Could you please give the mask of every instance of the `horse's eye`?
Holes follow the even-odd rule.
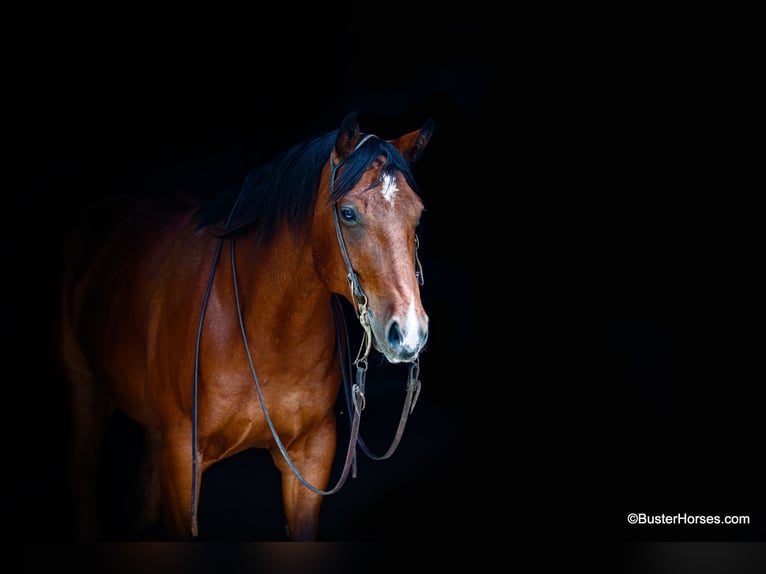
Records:
[[[340,214],[343,221],[347,223],[357,223],[357,216],[356,212],[353,208],[347,207],[342,207],[340,210]]]

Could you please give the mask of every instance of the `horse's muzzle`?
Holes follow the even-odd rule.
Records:
[[[373,342],[376,349],[391,363],[402,363],[411,362],[418,358],[419,354],[425,346],[428,336],[428,317],[424,315],[421,320],[416,321],[412,320],[403,323],[393,317],[388,323],[383,337],[378,337],[376,331],[373,323]]]

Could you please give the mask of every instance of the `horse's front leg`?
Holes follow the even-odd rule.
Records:
[[[144,429],[144,450],[139,475],[139,485],[141,497],[141,505],[139,509],[137,521],[137,532],[142,535],[146,533],[160,521],[161,515],[160,471],[161,433],[155,430]]]
[[[185,427],[179,432],[163,434],[161,442],[160,459],[160,487],[162,502],[163,519],[169,534],[174,539],[180,541],[189,540],[197,535],[196,524],[192,524],[192,503],[193,461],[190,429]],[[194,514],[199,507],[199,495],[201,487],[202,461],[200,456],[196,474],[197,488],[197,495],[194,504]]]
[[[270,450],[273,459],[281,474],[282,496],[289,538],[294,541],[315,541],[318,535],[320,510],[324,496],[317,494],[304,485],[297,477],[286,461],[279,449],[275,447]],[[336,427],[334,414],[330,412],[328,416],[318,427],[314,427],[302,437],[294,441],[287,450],[292,461],[302,476],[308,483],[320,490],[326,490],[328,485],[336,448]]]

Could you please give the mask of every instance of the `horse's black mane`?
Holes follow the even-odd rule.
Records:
[[[241,188],[223,194],[202,207],[199,212],[199,228],[206,228],[218,236],[229,237],[238,235],[249,229],[256,229],[260,240],[268,242],[283,224],[287,224],[293,233],[299,233],[306,228],[306,223],[312,212],[323,165],[327,162],[338,135],[338,129],[302,142],[283,152],[269,162],[254,169],[247,176]],[[379,177],[399,171],[413,190],[418,191],[409,165],[394,146],[383,139],[374,136],[369,138],[351,154],[336,175],[331,201],[336,201],[346,195],[354,186],[377,157],[384,156],[385,162]],[[239,203],[232,214],[235,201]]]

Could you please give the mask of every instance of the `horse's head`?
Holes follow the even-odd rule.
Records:
[[[320,199],[317,203],[316,221],[322,222],[314,227],[315,262],[319,273],[327,282],[331,290],[344,295],[367,312],[373,345],[391,363],[415,361],[425,344],[428,336],[428,318],[420,299],[420,275],[418,267],[416,231],[423,209],[409,165],[418,158],[431,137],[433,125],[430,119],[422,128],[392,140],[383,140],[375,136],[360,134],[356,114],[352,113],[343,121],[322,178]]]

